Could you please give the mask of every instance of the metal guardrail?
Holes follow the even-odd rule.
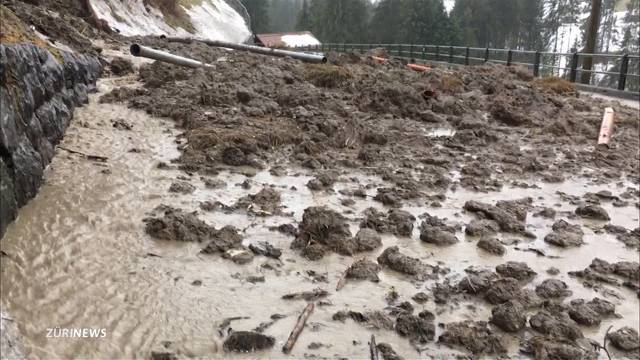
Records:
[[[385,48],[390,55],[397,58],[402,58],[416,62],[420,60],[427,62],[434,62],[447,64],[474,65],[490,62],[511,65],[520,65],[531,69],[534,77],[553,76],[563,77],[572,82],[580,82],[584,73],[589,74],[589,84],[600,76],[601,81],[604,77],[614,77],[607,88],[612,88],[622,91],[630,91],[637,92],[640,81],[640,74],[630,72],[630,63],[634,61],[634,69],[640,69],[640,56],[636,54],[611,54],[563,53],[508,49],[500,49],[454,46],[405,44],[367,44],[325,43],[320,45],[306,46],[297,49],[320,52],[333,51],[341,52],[354,51],[364,52],[376,48]],[[586,58],[593,58],[593,69],[583,69],[581,65]],[[633,89],[629,87],[629,79],[635,79]],[[619,69],[615,72],[605,70],[611,68],[610,64]],[[598,68],[598,64],[605,64],[604,70]]]

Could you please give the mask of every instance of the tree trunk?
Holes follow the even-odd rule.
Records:
[[[585,53],[593,54],[595,51],[597,37],[600,20],[600,16],[602,4],[602,0],[592,0],[591,12],[588,21],[588,25],[586,35],[586,44],[584,50]],[[582,70],[592,70],[593,66],[593,57],[588,56],[582,59]],[[592,73],[583,71],[581,77],[581,82],[584,84],[589,84]]]

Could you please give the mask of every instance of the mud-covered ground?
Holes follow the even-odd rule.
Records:
[[[563,81],[533,81],[525,70],[497,65],[450,69],[438,66],[425,73],[409,72],[400,61],[376,65],[363,54],[330,54],[330,64],[320,65],[148,38],[130,40],[211,63],[212,69],[189,69],[137,59],[132,64],[123,51],[127,45],[102,34],[90,34],[75,47],[100,51],[110,64],[99,89],[71,127],[63,146],[108,157],[107,162],[93,162],[73,154],[56,155],[40,195],[24,209],[3,240],[2,302],[24,337],[27,354],[36,358],[286,358],[281,349],[307,302],[316,305],[289,358],[370,358],[370,337],[374,334],[380,359],[467,358],[606,359],[637,358],[640,309],[639,220],[639,111],[579,94]],[[48,327],[106,327],[109,339],[49,339],[44,336]],[[595,147],[604,108],[614,106],[617,124],[609,147]],[[22,17],[34,19],[26,5],[19,5]],[[61,26],[50,20],[43,21],[43,29]]]
[[[340,322],[350,319],[369,328],[394,331],[417,351],[403,356],[447,354],[446,350],[432,350],[431,342],[475,356],[531,356],[542,359],[597,358],[610,350],[615,356],[638,358],[637,311],[617,313],[615,308],[637,308],[639,291],[638,164],[638,110],[580,95],[562,80],[534,81],[525,70],[495,65],[455,69],[435,68],[423,74],[407,70],[402,63],[375,64],[362,54],[330,54],[331,64],[317,65],[195,45],[174,44],[155,39],[139,39],[142,43],[212,63],[215,68],[191,70],[160,63],[145,64],[138,73],[144,87],[117,89],[100,99],[104,102],[123,102],[156,116],[173,118],[184,132],[179,136],[181,157],[165,168],[182,170],[186,175],[168,190],[188,196],[203,186],[208,189],[228,189],[228,174],[238,173],[247,178],[239,185],[247,195],[240,197],[202,199],[198,213],[161,205],[144,221],[147,234],[160,241],[184,241],[201,243],[204,254],[218,254],[240,264],[250,263],[254,256],[279,258],[283,250],[266,241],[256,244],[242,235],[247,230],[228,226],[216,229],[197,217],[201,215],[292,218],[270,229],[285,234],[291,241],[285,244],[298,257],[311,261],[331,259],[348,264],[344,273],[329,273],[329,289],[337,278],[339,289],[347,279],[380,282],[380,273],[392,272],[415,287],[416,293],[371,293],[372,297],[384,298],[388,306],[364,311],[336,309],[333,320]],[[296,210],[295,193],[302,191],[298,183],[285,187],[251,178],[267,175],[274,179],[307,176],[304,192],[318,197],[329,196],[340,204],[315,204]],[[595,147],[604,107],[613,106],[616,111],[616,128],[610,147]],[[253,333],[228,338],[227,352],[274,346],[270,337],[254,347]],[[438,315],[447,312],[449,320],[464,307],[489,308],[488,316],[460,317],[459,321],[443,322]],[[325,289],[290,296],[325,305],[341,293],[330,295]],[[618,316],[631,326],[607,329],[602,325]],[[393,360],[393,344],[378,344],[384,358]],[[617,240],[619,251],[603,251],[599,242]],[[470,243],[477,245],[477,262],[464,256]],[[562,278],[568,277],[586,289],[572,289]],[[493,257],[498,266],[486,267],[485,256]],[[585,267],[571,266],[583,262],[588,253],[593,257]],[[535,258],[557,265],[542,268]],[[424,244],[418,247],[402,245],[406,240]],[[535,257],[512,255],[530,251]],[[500,262],[500,257],[522,260]],[[283,196],[294,197],[284,206]],[[457,264],[456,249],[462,253]]]

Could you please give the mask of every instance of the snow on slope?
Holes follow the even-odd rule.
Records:
[[[188,17],[192,28],[192,33],[181,27],[173,27],[168,24],[161,11],[153,7],[144,5],[142,0],[88,0],[99,18],[106,20],[111,27],[116,29],[124,36],[147,35],[190,36],[216,40],[221,40],[233,42],[242,42],[252,35],[243,17],[237,12],[224,0],[211,0],[191,1],[192,4],[187,7],[181,5]]]
[[[301,34],[297,35],[285,35],[280,38],[286,45],[288,47],[311,46],[320,45],[320,42],[313,36],[309,34]]]

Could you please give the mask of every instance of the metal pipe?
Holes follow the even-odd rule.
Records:
[[[194,68],[207,67],[213,67],[212,65],[196,60],[191,59],[179,56],[166,52],[154,49],[137,44],[132,44],[130,48],[131,54],[138,57],[143,57],[182,66]]]
[[[211,40],[195,38],[166,37],[165,40],[172,42],[176,42],[189,44],[194,41],[203,43],[211,46],[228,48],[238,50],[251,52],[269,56],[284,57],[288,56],[289,57],[307,62],[316,63],[327,63],[327,58],[322,54],[310,54],[299,52],[250,45],[240,44],[216,40]]]

